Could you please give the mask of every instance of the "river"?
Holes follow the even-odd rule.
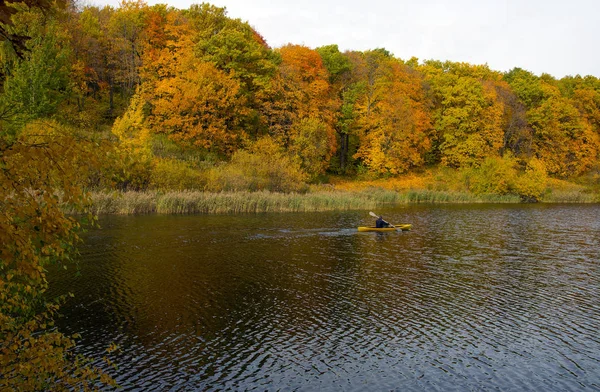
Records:
[[[112,341],[121,347],[113,357],[119,368],[110,371],[124,390],[157,391],[257,390],[262,391],[462,391],[466,390],[539,391],[600,390],[600,205],[411,205],[377,210],[391,223],[413,223],[412,232],[358,233],[355,227],[374,223],[367,211],[205,216],[102,216],[99,228],[88,231],[80,248],[80,269],[50,270],[51,295],[72,292],[75,296],[62,307],[63,318],[57,323],[64,333],[81,333],[78,351],[99,359]]]

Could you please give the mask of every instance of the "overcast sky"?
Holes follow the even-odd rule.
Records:
[[[515,67],[524,68],[537,74],[548,73],[558,78],[568,75],[593,75],[600,78],[600,0],[359,0],[212,0],[208,3],[227,8],[229,17],[239,18],[253,26],[274,48],[288,43],[302,44],[312,48],[330,44],[338,44],[340,50],[365,50],[383,47],[399,58],[406,60],[414,56],[422,60],[428,59],[487,64],[492,70],[507,71]],[[165,3],[180,9],[187,9],[193,3],[201,3],[202,1],[180,0],[147,0],[147,4]],[[120,0],[89,0],[93,4],[118,6]]]

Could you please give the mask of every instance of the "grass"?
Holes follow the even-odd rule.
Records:
[[[402,204],[475,203],[521,203],[520,196],[512,194],[506,195],[490,194],[476,195],[467,191],[457,178],[452,177],[456,173],[444,171],[434,173],[428,172],[420,176],[410,175],[396,178],[367,181],[348,181],[341,178],[330,178],[330,183],[323,185],[312,185],[308,193],[278,193],[266,191],[214,192],[205,192],[193,190],[183,191],[152,191],[134,192],[100,191],[92,192],[92,214],[213,214],[236,213],[285,212],[311,212],[341,210],[357,210],[374,209],[378,207]],[[551,178],[540,201],[544,203],[593,203],[600,202],[600,189]]]
[[[371,193],[322,192],[303,194],[287,194],[264,191],[254,192],[232,192],[212,193],[196,191],[185,191],[169,192],[148,191],[144,192],[92,192],[92,212],[96,214],[147,214],[151,213],[168,214],[205,214],[238,213],[279,212],[297,212],[343,210],[371,208],[399,200],[397,193],[387,191]]]
[[[399,192],[377,188],[370,188],[362,191],[316,191],[304,194],[293,193],[287,194],[264,191],[254,192],[232,192],[212,193],[197,191],[184,191],[162,192],[156,191],[134,192],[120,192],[110,191],[92,192],[92,212],[99,215],[106,214],[213,214],[236,213],[285,212],[309,212],[343,210],[373,209],[380,206],[408,203],[467,203],[518,202],[518,197],[492,196],[482,197],[461,193],[430,191],[426,190],[418,191]]]
[[[438,191],[428,190],[410,190],[401,194],[401,201],[407,203],[520,203],[520,197],[516,195],[497,195],[491,194],[477,195],[461,192]]]
[[[600,203],[600,189],[597,187],[582,185],[557,179],[550,179],[548,182],[548,188],[540,200],[545,203]]]

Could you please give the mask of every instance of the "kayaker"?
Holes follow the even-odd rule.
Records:
[[[390,227],[390,224],[384,220],[382,216],[379,216],[377,220],[376,221],[376,228],[383,228]]]

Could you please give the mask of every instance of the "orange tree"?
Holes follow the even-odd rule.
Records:
[[[413,168],[424,165],[424,157],[430,146],[431,120],[422,86],[422,78],[417,72],[407,66],[383,49],[371,50],[354,57],[354,69],[360,88],[353,106],[354,114],[354,129],[360,140],[360,145],[354,157],[361,159],[370,172],[379,175],[404,173]]]
[[[336,150],[336,143],[334,126],[336,102],[332,97],[327,71],[318,52],[307,47],[298,45],[286,45],[278,50],[282,60],[279,68],[277,94],[280,103],[277,109],[271,111],[270,130],[283,146],[299,157],[305,170],[312,176],[317,176],[328,168],[330,160]]]

